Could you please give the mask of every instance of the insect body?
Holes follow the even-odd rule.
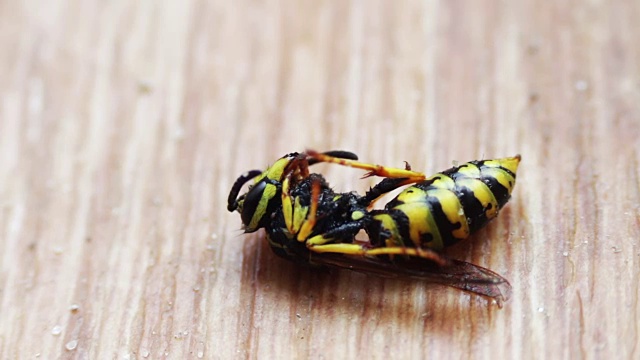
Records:
[[[506,204],[515,185],[515,174],[520,161],[520,156],[495,160],[473,161],[447,170],[427,178],[423,174],[407,170],[381,167],[376,165],[364,164],[349,160],[335,158],[313,153],[320,160],[370,170],[367,176],[378,175],[388,177],[371,190],[377,195],[407,184],[414,183],[386,205],[384,211],[374,211],[370,214],[380,228],[375,230],[368,228],[373,244],[393,243],[398,245],[439,250],[466,238],[472,233],[481,228],[498,215],[499,210]]]
[[[446,258],[440,253],[441,249],[467,237],[495,217],[508,200],[515,183],[515,174],[520,160],[519,156],[495,160],[473,161],[429,177],[409,169],[399,169],[358,162],[354,154],[343,152],[318,153],[310,151],[302,154],[293,153],[282,158],[264,172],[254,171],[241,176],[230,193],[228,210],[240,210],[246,231],[254,231],[261,227],[266,229],[271,246],[277,254],[298,262],[347,268],[387,276],[410,276],[459,288],[495,299],[499,304],[508,297],[510,287],[505,279],[487,269],[465,262]],[[318,162],[329,162],[369,170],[368,176],[381,176],[385,178],[363,196],[353,193],[334,193],[320,174],[309,174],[307,166]],[[384,210],[367,210],[383,194],[406,185],[411,185],[385,206]],[[236,199],[242,184],[256,176],[254,184],[246,194]],[[363,228],[369,236],[369,241],[355,240],[355,234]]]
[[[313,265],[307,245],[307,239],[312,235],[322,233],[344,242],[352,242],[357,232],[364,227],[362,222],[353,219],[352,215],[366,212],[366,204],[363,198],[355,193],[335,193],[320,174],[309,174],[308,166],[319,162],[303,153],[291,153],[282,157],[264,171],[252,170],[240,176],[233,186],[228,199],[228,211],[240,211],[245,232],[253,232],[261,228],[265,228],[270,245],[276,254],[296,262]],[[356,154],[340,151],[324,153],[332,158],[357,159]],[[248,192],[238,197],[241,187],[253,178],[255,179]],[[315,199],[311,197],[315,191]]]

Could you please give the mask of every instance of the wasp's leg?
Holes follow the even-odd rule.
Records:
[[[417,257],[433,261],[439,265],[443,266],[449,263],[448,259],[440,254],[430,249],[403,247],[397,246],[373,248],[368,248],[359,244],[348,244],[344,243],[315,245],[311,242],[307,242],[307,246],[311,251],[319,253],[336,253],[348,255],[369,256],[376,256],[387,255],[392,256],[396,255]]]
[[[292,175],[297,174],[303,179],[309,177],[309,167],[322,161],[309,156],[305,153],[301,153],[296,156],[290,163],[287,167],[284,172],[283,177],[294,176]],[[329,151],[322,153],[323,156],[327,156],[333,158],[340,159],[344,159],[348,161],[353,160],[358,160],[357,154],[345,151],[337,150],[335,151]]]
[[[317,211],[320,195],[321,186],[320,181],[314,178],[311,185],[311,201],[308,213],[305,213],[305,220],[303,221],[299,231],[297,234],[297,241],[304,242],[311,234],[316,224]]]
[[[287,229],[290,234],[296,234],[302,226],[306,218],[309,207],[303,206],[297,196],[294,200],[290,193],[290,178],[285,178],[282,184],[282,190],[281,195],[283,210],[283,215]]]
[[[367,206],[370,207],[381,197],[387,193],[397,189],[403,186],[411,184],[416,182],[415,180],[408,178],[386,178],[377,184],[366,193],[363,199],[363,203]]]
[[[309,166],[319,162],[310,158],[305,154],[298,154],[285,169],[283,173],[282,201],[285,223],[290,234],[297,234],[298,241],[303,241],[310,236],[316,223],[316,217],[320,191],[321,186],[319,181],[314,181],[312,185],[312,192],[311,207],[303,206],[299,203],[299,198],[292,199],[290,192],[292,182],[296,182],[309,177]],[[357,159],[356,155],[352,153],[344,151],[330,151],[325,153],[333,157],[349,159]]]
[[[359,221],[352,221],[339,226],[331,230],[326,233],[314,236],[307,240],[306,243],[307,247],[311,248],[315,247],[339,240],[338,242],[343,243],[352,243],[355,236],[358,232],[363,229],[363,224]]]
[[[404,178],[411,179],[410,183],[422,181],[426,178],[426,175],[420,172],[417,172],[406,169],[387,167],[380,165],[365,163],[347,159],[339,158],[320,153],[313,150],[307,150],[306,152],[309,157],[314,159],[318,162],[326,162],[333,163],[365,170],[369,170],[368,171],[363,178],[374,176],[377,176],[391,178]]]
[[[299,154],[294,158],[292,159],[283,172],[282,177],[285,178],[292,178],[297,175],[298,178],[305,178],[309,176],[309,164],[308,159],[306,154]]]
[[[353,160],[358,160],[358,156],[356,154],[346,151],[339,150],[335,150],[333,151],[329,151],[322,153],[325,155],[333,157],[338,158]],[[321,161],[318,160],[311,157],[308,161],[309,165],[313,165]]]
[[[292,199],[290,192],[292,182],[296,182],[309,177],[309,163],[306,154],[298,154],[286,167],[282,175],[282,189],[281,196],[283,208],[283,213],[287,229],[291,235],[299,232],[305,221],[309,208],[301,205],[298,197]]]

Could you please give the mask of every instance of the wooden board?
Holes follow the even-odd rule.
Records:
[[[547,2],[443,1],[113,1],[0,1],[0,358],[137,358],[452,358],[545,358],[630,359],[639,357],[640,165],[640,4],[636,1]],[[348,272],[314,272],[280,260],[271,253],[261,232],[243,236],[239,215],[226,212],[226,198],[232,182],[246,169],[263,169],[282,154],[306,149],[351,149],[366,161],[402,167],[405,160],[428,174],[451,167],[452,162],[523,154],[513,199],[497,221],[448,254],[503,273],[513,284],[513,298],[500,309],[481,298],[452,289],[410,281],[384,280]],[[361,171],[324,165],[318,167],[338,191],[365,190],[375,180],[360,180]]]

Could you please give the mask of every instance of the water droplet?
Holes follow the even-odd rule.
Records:
[[[76,312],[79,310],[80,306],[77,304],[72,304],[69,308],[70,311],[72,312]]]
[[[147,349],[142,349],[140,352],[142,357],[146,358],[150,355],[150,351]]]
[[[581,92],[587,90],[589,85],[586,80],[578,80],[580,81],[576,81],[574,85],[576,90]]]
[[[544,308],[543,307],[539,307],[538,310],[538,312],[542,313],[543,311],[544,313]]]
[[[174,139],[176,140],[180,140],[184,138],[185,136],[185,132],[184,128],[180,127],[176,129],[174,133]]]
[[[197,351],[196,353],[198,358],[203,358],[204,354],[205,346],[204,342],[198,342],[197,347]]]
[[[561,254],[566,257],[570,254],[566,251]]]
[[[75,350],[78,344],[78,340],[71,340],[65,344],[65,348],[69,351],[71,351]]]
[[[62,331],[62,327],[60,325],[56,325],[52,328],[51,333],[51,334],[55,336],[60,335]]]

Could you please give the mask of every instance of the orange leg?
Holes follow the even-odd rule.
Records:
[[[347,159],[339,158],[327,155],[328,154],[319,153],[313,150],[307,150],[307,155],[319,162],[324,162],[333,163],[365,170],[369,170],[368,171],[363,178],[374,176],[377,176],[389,178],[407,178],[407,183],[415,183],[426,179],[426,174],[419,172],[411,171],[408,163],[405,169],[396,168],[373,164],[365,163]]]
[[[285,223],[290,234],[297,234],[296,238],[301,242],[306,240],[313,231],[316,223],[316,217],[321,188],[321,184],[315,180],[312,185],[312,199],[310,208],[301,205],[298,198],[292,199],[290,192],[291,187],[296,185],[299,182],[309,177],[309,166],[318,162],[305,153],[301,153],[294,157],[286,167],[282,174],[282,192],[281,196],[282,200]],[[354,154],[343,151],[331,151],[326,153],[326,156],[340,156],[353,159],[358,157]]]
[[[299,232],[298,231],[297,240],[303,243],[311,234],[316,224],[316,218],[318,205],[321,191],[320,184],[317,180],[312,182],[312,194],[310,208],[305,221],[303,222]]]
[[[296,182],[309,176],[308,163],[306,155],[301,154],[290,161],[283,173],[281,178],[283,178],[281,196],[283,208],[283,213],[288,232],[291,234],[296,234],[300,228],[303,220],[306,216],[306,212],[308,209],[301,206],[298,199],[292,199],[290,192],[292,182]]]
[[[430,249],[404,247],[398,246],[371,248],[367,248],[359,244],[334,243],[326,244],[321,244],[325,239],[319,235],[307,241],[307,246],[311,251],[319,253],[336,253],[348,255],[373,256],[387,255],[392,256],[396,255],[401,256],[406,256],[417,257],[433,261],[439,265],[443,266],[447,264],[448,260],[440,254]]]

